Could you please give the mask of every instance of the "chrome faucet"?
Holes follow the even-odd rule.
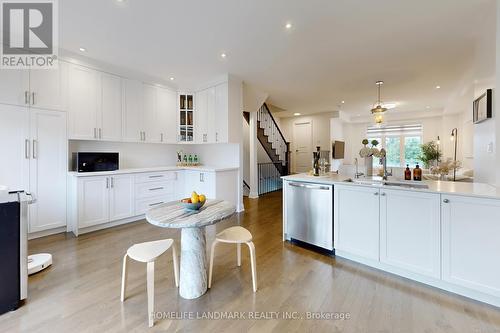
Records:
[[[380,155],[381,155],[380,159],[380,163],[383,167],[383,180],[387,180],[389,176],[391,176],[393,175],[393,171],[391,167],[391,171],[390,173],[387,169],[387,156],[386,158],[387,153],[385,149],[383,147],[380,151]]]
[[[364,175],[364,173],[360,172],[359,173],[358,164],[358,158],[356,158],[354,159],[355,167],[355,175],[354,175],[357,180],[359,177]]]

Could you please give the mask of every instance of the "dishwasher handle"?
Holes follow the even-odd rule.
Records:
[[[290,186],[302,188],[316,190],[330,190],[330,187],[326,186],[317,185],[298,183],[289,183]]]

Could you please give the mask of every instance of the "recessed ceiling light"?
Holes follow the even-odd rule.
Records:
[[[299,116],[302,114],[300,113],[296,112],[298,113],[294,113],[294,116]]]
[[[430,109],[431,107],[430,106],[426,106],[426,109]]]
[[[82,52],[86,52],[86,48],[82,47],[81,47],[78,49]]]
[[[362,115],[361,114],[357,114],[358,117]]]
[[[220,57],[221,55],[221,58],[226,58],[227,56],[227,54],[225,53],[221,53]]]
[[[340,102],[343,104],[345,104],[345,101],[343,100]]]
[[[176,78],[173,77],[168,78],[172,81]]]
[[[291,29],[292,28],[292,24],[290,23],[286,23],[285,28],[287,29]]]
[[[124,0],[115,0],[120,3],[124,2]]]
[[[441,87],[442,86],[438,85],[437,84],[436,89],[440,89]]]

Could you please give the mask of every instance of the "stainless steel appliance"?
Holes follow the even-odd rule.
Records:
[[[300,241],[332,252],[334,248],[333,239],[333,186],[329,185],[321,185],[302,182],[286,182],[287,208],[286,207],[287,230],[287,238]]]
[[[111,152],[74,152],[72,155],[72,170],[79,172],[87,172],[110,171],[119,170],[119,153]]]
[[[27,268],[27,234],[28,212],[28,204],[35,202],[29,193],[19,192],[12,192],[6,195],[2,195],[0,199],[0,258],[2,258],[2,268],[0,271],[0,314],[9,311],[17,309],[20,303],[20,301],[27,298],[28,269]]]

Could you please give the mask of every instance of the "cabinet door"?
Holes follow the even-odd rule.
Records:
[[[30,164],[30,185],[29,189],[36,199],[34,204],[29,205],[29,232],[36,232],[66,225],[66,191],[67,155],[66,113],[57,111],[35,109],[31,109],[30,124],[31,128],[32,148],[32,158]]]
[[[144,109],[143,110],[144,124],[145,140],[143,141],[150,142],[161,142],[161,135],[159,129],[157,113],[157,96],[156,87],[144,84],[143,87]]]
[[[200,194],[203,192],[202,184],[200,181],[200,172],[191,170],[185,170],[184,173],[184,193],[183,197],[190,197],[192,192],[195,191]]]
[[[122,136],[121,134],[122,126],[122,113],[121,78],[110,74],[101,73],[101,100],[99,125],[100,130],[99,134],[99,138],[103,140],[114,141],[120,141]]]
[[[217,198],[216,198],[215,173],[211,172],[197,172],[197,176],[199,180],[200,186],[199,184],[198,194],[203,194],[208,198],[215,199],[219,199]]]
[[[74,139],[93,140],[98,139],[97,128],[97,117],[99,105],[100,87],[99,74],[95,71],[85,67],[74,65],[70,65],[69,76],[69,95],[68,100],[69,122],[69,138]]]
[[[167,143],[173,143],[177,142],[177,124],[176,120],[177,112],[177,108],[176,104],[177,98],[177,93],[173,91],[166,89],[161,88],[157,88],[157,111],[158,123],[160,135],[160,141]]]
[[[143,105],[143,88],[141,82],[132,80],[124,79],[123,82],[123,119],[122,126],[123,140],[130,142],[138,142],[142,141],[141,131],[143,131],[143,119],[142,115]]]
[[[59,64],[58,69],[53,69],[49,70],[45,69],[36,69],[30,70],[30,81],[31,101],[31,105],[37,108],[66,111],[66,90],[68,79],[68,64],[60,61]]]
[[[334,220],[334,245],[336,249],[361,257],[378,261],[379,259],[379,190],[374,188],[354,186],[339,186],[334,187],[335,194],[334,197],[334,210],[336,217]]]
[[[8,186],[10,190],[28,190],[29,182],[29,162],[31,154],[31,142],[29,138],[29,113],[28,108],[19,106],[0,104],[0,184]]]
[[[207,143],[216,143],[217,120],[218,122],[216,111],[216,87],[212,87],[207,90],[207,123],[206,127],[207,135]],[[218,134],[217,137],[218,139]]]
[[[134,191],[134,175],[119,175],[117,176],[110,176],[110,189],[111,187],[110,196],[110,221],[122,219],[133,216],[135,208],[134,206],[135,202]]]
[[[109,221],[109,177],[97,176],[95,177],[80,177],[78,180],[77,200],[78,212],[78,224],[79,228],[82,228],[94,225],[105,223]]]
[[[195,117],[195,123],[196,125],[194,129],[194,134],[195,138],[194,139],[195,143],[203,143],[207,142],[208,103],[207,96],[208,98],[208,89],[196,93],[196,111],[194,115]]]
[[[380,261],[412,272],[440,279],[440,194],[423,193],[411,191],[391,190],[382,189],[380,200]]]
[[[216,127],[215,136],[215,142],[222,143],[228,142],[228,116],[229,118],[228,109],[228,83],[224,83],[219,85],[215,87],[216,107],[216,116],[215,129]]]
[[[29,105],[29,70],[13,69],[1,70],[0,81],[0,103],[14,105],[25,106]]]
[[[500,297],[500,265],[497,264],[500,251],[500,225],[499,221],[500,211],[500,201],[498,200],[447,195],[442,195],[442,278],[446,281],[461,286]]]

